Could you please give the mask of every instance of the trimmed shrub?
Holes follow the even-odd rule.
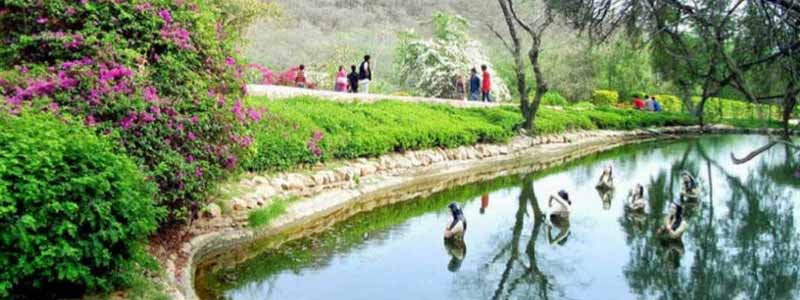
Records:
[[[592,103],[599,106],[607,106],[614,105],[619,103],[619,95],[616,91],[602,90],[594,90],[592,97]]]
[[[684,106],[681,99],[679,97],[672,95],[654,95],[661,105],[662,105],[663,111],[668,112],[684,112]]]
[[[542,105],[557,106],[565,106],[569,104],[568,101],[557,92],[552,91],[544,94],[542,98]]]
[[[414,150],[438,147],[450,148],[482,142],[499,142],[506,141],[515,134],[515,130],[522,120],[521,114],[514,108],[464,109],[440,105],[407,103],[391,101],[383,101],[371,104],[357,103],[341,103],[306,97],[277,101],[272,101],[256,97],[249,100],[248,105],[265,110],[264,119],[254,130],[257,154],[245,162],[245,169],[252,171],[281,170],[300,164],[313,164],[320,161],[376,156],[396,151]]]
[[[59,286],[60,290],[76,292],[79,297],[83,291],[107,291],[113,287],[128,282],[126,275],[137,269],[138,262],[146,255],[142,246],[147,236],[155,230],[163,211],[156,208],[152,200],[155,190],[131,159],[115,153],[116,145],[79,124],[64,123],[51,116],[25,113],[18,117],[0,114],[0,176],[0,266],[0,298],[6,298],[12,290],[47,291],[48,286]]]
[[[171,1],[167,0],[133,1],[82,1],[50,0],[46,1],[7,1],[0,11],[0,98],[4,97],[0,109],[16,113],[27,108],[71,115],[100,133],[118,137],[118,147],[129,154],[158,185],[156,203],[171,208],[169,220],[182,221],[195,202],[205,200],[215,183],[235,169],[251,139],[247,136],[244,125],[249,119],[259,119],[258,112],[245,110],[242,106],[243,72],[234,48],[240,37],[235,26],[227,26],[242,20],[226,15],[221,3],[202,0]]]

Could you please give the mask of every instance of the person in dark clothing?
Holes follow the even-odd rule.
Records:
[[[359,85],[359,80],[360,78],[355,65],[351,65],[351,73],[349,73],[347,77],[348,79],[348,92],[353,93],[358,93]]]
[[[368,55],[364,55],[364,60],[361,64],[359,68],[359,84],[363,89],[363,93],[369,93],[369,84],[372,80],[372,68],[370,60],[372,56]]]
[[[469,81],[469,93],[470,97],[469,99],[473,101],[477,101],[480,96],[481,88],[481,80],[479,77],[475,68],[471,68],[471,75]]]

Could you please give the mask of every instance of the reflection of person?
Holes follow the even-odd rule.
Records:
[[[637,212],[644,211],[646,205],[646,201],[644,197],[644,187],[640,184],[636,184],[634,188],[629,192],[628,199],[627,208],[633,211],[639,211]]]
[[[462,240],[464,235],[467,228],[466,220],[464,216],[463,212],[456,203],[452,203],[448,206],[450,210],[452,215],[452,219],[450,223],[446,226],[444,233],[445,239],[449,239]]]
[[[670,212],[668,216],[664,219],[664,226],[658,229],[657,233],[662,234],[669,239],[676,240],[680,240],[682,235],[685,231],[687,227],[686,221],[683,218],[683,207],[676,203],[672,203],[670,207]]]
[[[451,258],[448,264],[447,269],[451,272],[457,272],[460,268],[466,254],[466,246],[463,240],[445,240],[444,243],[446,249]]]
[[[596,186],[596,188],[601,189],[612,189],[614,188],[613,181],[613,169],[611,165],[610,165],[605,168],[604,169],[600,177]]]
[[[558,217],[563,218],[568,218],[570,213],[571,202],[569,196],[567,192],[562,190],[555,195],[551,195],[548,202],[548,206],[550,209],[549,215]]]
[[[682,185],[681,198],[684,200],[696,200],[699,196],[699,187],[696,181],[690,173],[685,170],[682,175]]]
[[[489,195],[490,194],[486,193],[481,196],[481,201],[480,214],[484,214],[486,210],[487,207],[488,209],[489,201]]]
[[[551,217],[549,220],[547,234],[548,240],[551,245],[557,245],[561,246],[565,245],[567,241],[570,234],[570,224],[567,219],[559,218],[555,218]],[[557,235],[553,237],[553,228],[557,228],[559,230]]]

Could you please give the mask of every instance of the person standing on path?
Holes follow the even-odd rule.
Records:
[[[360,78],[359,84],[362,88],[363,92],[369,94],[369,85],[372,80],[372,74],[371,69],[372,71],[370,60],[371,59],[370,55],[365,55],[364,60],[361,64],[359,68],[359,80]]]
[[[470,95],[469,99],[473,101],[477,101],[479,97],[481,88],[481,81],[477,74],[477,70],[473,67],[471,70],[471,75],[469,81],[469,95]]]
[[[351,73],[347,76],[349,87],[348,92],[353,93],[358,93],[359,85],[359,77],[360,77],[356,69],[356,65],[351,65]]]
[[[296,74],[295,81],[295,86],[299,88],[305,88],[307,84],[306,82],[305,73],[305,66],[301,64]]]
[[[488,68],[486,65],[482,65],[481,67],[482,73],[483,71],[482,78],[482,101],[486,102],[490,102],[491,100],[490,94],[491,92],[491,77],[489,71],[488,73]]]
[[[348,82],[347,74],[343,66],[339,66],[335,81],[335,91],[340,92],[347,92],[347,88]]]

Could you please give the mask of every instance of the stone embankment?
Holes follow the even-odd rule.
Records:
[[[607,150],[625,144],[644,141],[682,137],[701,133],[697,127],[669,127],[656,129],[625,131],[589,131],[534,137],[520,135],[505,144],[482,144],[451,149],[434,149],[391,154],[375,158],[330,163],[318,169],[261,176],[247,176],[231,189],[238,191],[237,195],[218,208],[215,203],[205,210],[203,218],[195,223],[191,230],[193,238],[182,246],[181,253],[170,253],[163,263],[168,273],[168,284],[175,299],[198,299],[193,286],[195,271],[205,260],[217,265],[244,261],[259,249],[274,247],[283,242],[323,230],[336,222],[360,212],[381,206],[425,196],[456,186],[504,176],[541,170],[582,156]],[[302,198],[291,203],[285,214],[262,228],[247,228],[248,211],[267,206],[272,200],[295,197]],[[750,131],[724,127],[711,127],[704,133],[765,133],[765,131]]]

